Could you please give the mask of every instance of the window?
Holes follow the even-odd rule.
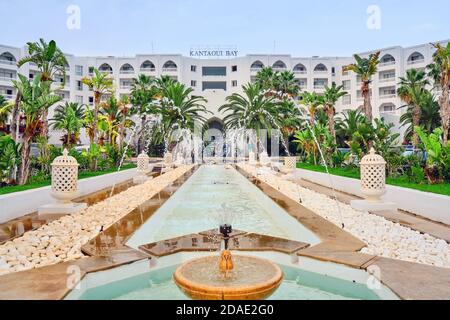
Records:
[[[343,95],[342,103],[345,105],[350,105],[351,103],[351,95],[345,95],[344,97]]]
[[[91,107],[94,103],[94,97],[89,97],[89,105],[91,105]]]
[[[203,67],[202,70],[202,75],[205,76],[227,76],[226,67]]]
[[[83,86],[82,82],[78,80],[77,83],[77,89],[78,91],[82,91],[83,90]]]
[[[233,65],[235,66],[232,66],[232,72],[237,72],[238,70],[238,69],[237,65]]]
[[[94,67],[89,67],[89,73],[91,76],[94,72]]]
[[[332,67],[332,75],[335,75],[336,74],[335,69],[335,67]]]
[[[232,87],[237,87],[238,85],[238,81],[237,80],[233,80],[232,83]]]
[[[78,96],[77,94],[76,98],[76,102],[80,104],[83,104],[83,96]]]
[[[227,90],[227,84],[226,82],[222,82],[207,81],[203,82],[203,87],[202,89],[203,91],[208,90]]]
[[[191,87],[196,87],[197,86],[197,82],[195,80],[191,80]]]
[[[351,80],[346,80],[342,82],[343,88],[343,90],[347,90],[345,91],[351,90]]]
[[[191,65],[191,72],[197,72],[197,66],[195,65]]]
[[[77,65],[75,67],[75,72],[77,76],[83,76],[83,66]]]
[[[29,79],[33,79],[34,78],[34,74],[32,73],[29,74]]]

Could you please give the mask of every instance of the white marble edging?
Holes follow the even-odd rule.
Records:
[[[8,194],[0,196],[0,224],[8,221],[37,211],[40,206],[55,202],[55,199],[50,196],[51,186]],[[137,173],[137,169],[134,168],[115,173],[107,174],[100,176],[84,179],[78,181],[79,191],[77,197],[85,196],[89,194],[112,186],[114,183],[119,184],[133,178]]]
[[[400,209],[413,213],[432,220],[450,224],[450,197],[448,196],[431,193],[405,188],[395,186],[387,185],[387,192],[382,198],[383,200],[396,203]],[[336,190],[361,197],[363,197],[360,188],[360,183],[355,179],[332,175],[332,182]],[[330,179],[327,174],[301,169],[296,169],[302,179],[327,187],[331,187]]]

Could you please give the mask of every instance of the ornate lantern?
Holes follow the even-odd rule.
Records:
[[[292,170],[296,169],[297,161],[297,157],[285,157],[284,162],[284,166],[286,171],[294,171]]]
[[[365,197],[368,202],[379,202],[381,201],[380,197],[386,193],[386,162],[383,157],[375,153],[375,151],[372,147],[369,154],[363,157],[360,163],[361,175],[361,190]]]
[[[262,152],[260,155],[260,165],[263,166],[268,166],[270,163],[270,159],[267,153],[268,152]]]
[[[150,157],[143,151],[137,158],[137,172],[141,175],[146,175],[150,170],[150,164],[149,166]]]
[[[62,156],[56,158],[51,165],[52,167],[52,175],[51,196],[57,200],[56,203],[45,205],[38,208],[38,214],[74,214],[88,207],[86,203],[74,203],[70,201],[78,195],[78,163],[75,158],[68,155],[68,150],[65,149]]]
[[[152,169],[149,164],[150,158],[144,151],[137,157],[137,173],[138,173],[136,177],[134,177],[133,182],[136,184],[142,184],[146,182],[147,180],[152,179],[147,176],[147,175]]]
[[[79,165],[76,159],[68,155],[68,151],[66,148],[63,152],[63,155],[56,158],[51,165],[52,167],[52,196],[60,202],[65,203],[69,203],[77,195],[78,189],[78,169]]]

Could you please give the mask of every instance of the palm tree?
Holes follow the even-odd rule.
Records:
[[[326,113],[328,117],[328,122],[329,130],[333,138],[334,145],[338,142],[336,141],[335,120],[335,105],[338,100],[347,94],[347,92],[343,90],[343,85],[338,86],[334,82],[331,87],[326,86],[325,89],[323,105],[325,109]]]
[[[91,77],[87,77],[82,79],[82,83],[88,86],[90,90],[94,91],[94,99],[93,122],[94,124],[93,129],[92,136],[93,140],[90,143],[98,143],[98,130],[95,124],[98,122],[99,110],[102,97],[107,94],[112,94],[113,90],[113,79],[109,77],[109,74],[100,72],[98,69],[94,68],[94,75]],[[96,169],[96,163],[93,168]]]
[[[80,131],[84,125],[85,106],[77,103],[72,103],[66,102],[65,105],[58,106],[55,110],[54,117],[50,121],[53,128],[57,130],[62,130],[66,132],[62,140],[65,147],[66,147],[70,150],[73,144],[77,144],[79,140]]]
[[[39,75],[31,82],[23,75],[19,74],[19,81],[13,79],[14,86],[22,97],[20,106],[25,118],[25,130],[23,135],[23,139],[21,151],[21,163],[19,171],[19,184],[23,185],[27,183],[29,175],[30,163],[30,143],[38,131],[42,121],[41,120],[44,112],[53,105],[61,100],[60,96],[51,94],[49,89],[51,82],[47,81],[45,82],[41,81],[41,76]]]
[[[276,72],[270,67],[266,67],[262,69],[261,69],[256,76],[256,84],[258,84],[262,90],[273,90],[277,81],[277,72]]]
[[[439,113],[439,104],[436,100],[432,93],[428,91],[424,91],[420,98],[420,102],[419,104],[421,109],[420,126],[423,127],[426,133],[431,134],[436,128],[440,127],[441,123],[441,119]],[[413,111],[411,106],[407,105],[402,107],[408,107],[406,112],[400,117],[401,126],[407,126],[405,133],[405,139],[409,139],[412,137],[414,129],[413,122]]]
[[[170,76],[164,75],[155,80],[155,82],[156,86],[159,91],[159,95],[162,95],[164,91],[165,90],[169,87],[175,84],[178,81],[176,81],[172,78]]]
[[[276,74],[274,88],[277,92],[281,92],[283,95],[287,95],[291,97],[297,96],[300,91],[300,87],[298,83],[296,81],[294,73],[290,71],[284,71]]]
[[[361,89],[362,95],[364,99],[364,112],[367,119],[372,123],[372,109],[370,95],[370,88],[371,80],[372,76],[376,74],[378,69],[379,59],[381,51],[376,53],[369,55],[369,58],[363,58],[356,54],[354,56],[356,63],[344,67],[344,71],[352,71],[362,78]]]
[[[0,95],[0,127],[4,127],[6,124],[10,115],[14,105],[7,100],[5,98],[3,95]]]
[[[36,64],[41,75],[41,82],[53,82],[56,75],[61,76],[63,80],[61,86],[65,86],[66,74],[66,68],[68,64],[67,60],[64,54],[57,46],[55,41],[53,40],[47,43],[42,37],[38,42],[27,42],[28,54],[29,55],[19,60],[17,64],[19,68],[28,63],[32,63]],[[47,118],[48,114],[48,110],[44,110],[42,117],[43,119],[42,135],[47,139],[48,129],[48,122]]]
[[[226,98],[227,103],[219,108],[220,112],[228,113],[224,118],[225,127],[232,129],[238,129],[242,128],[255,130],[257,137],[257,148],[259,154],[260,144],[261,130],[266,128],[269,132],[274,128],[279,128],[278,121],[278,109],[273,96],[268,96],[263,93],[259,84],[247,84],[242,87],[244,94],[242,95],[236,93]]]
[[[159,130],[160,130],[160,142],[164,141],[168,144],[170,144],[172,136],[175,130],[180,130],[187,129],[192,132],[196,127],[199,128],[208,120],[202,115],[208,113],[205,104],[207,100],[200,96],[191,95],[194,90],[178,82],[173,82],[166,87],[162,88],[160,102],[160,111],[162,118]]]
[[[350,140],[353,133],[357,131],[360,123],[367,121],[365,117],[360,110],[348,110],[347,112],[343,112],[341,117],[338,118],[336,122],[336,128],[337,136],[340,140],[341,146],[344,146],[346,141]]]
[[[143,74],[139,74],[138,78],[133,79],[132,87],[130,97],[130,101],[132,105],[131,113],[136,115],[140,117],[141,121],[141,126],[140,131],[138,134],[139,138],[138,143],[138,155],[142,152],[144,143],[143,139],[144,139],[145,128],[147,124],[148,118],[151,115],[156,113],[157,108],[154,102],[156,96],[160,90],[157,85],[161,87],[165,87],[168,81],[164,80],[158,83],[149,76]],[[170,77],[169,79],[173,81]]]
[[[436,44],[432,44],[436,51],[433,56],[434,63],[429,65],[428,68],[430,70],[429,74],[434,80],[436,87],[442,90],[439,100],[441,120],[443,129],[443,142],[445,146],[448,141],[449,128],[450,122],[449,90],[450,84],[450,44],[449,42],[446,47],[438,43]]]
[[[313,127],[315,123],[315,116],[317,111],[321,105],[323,105],[324,99],[323,101],[323,96],[318,95],[316,92],[304,92],[301,96],[301,98],[300,103],[305,106],[309,115],[310,120],[309,121],[311,127]]]
[[[419,71],[415,69],[411,69],[406,72],[406,77],[401,77],[398,90],[398,94],[401,99],[409,106],[411,106],[412,119],[414,128],[420,124],[421,114],[421,107],[420,105],[422,97],[426,89],[424,88],[430,83],[426,78],[426,73],[423,71]],[[413,132],[413,139],[412,143],[415,149],[419,144],[419,138],[416,132]]]
[[[301,119],[301,114],[295,103],[286,99],[278,104],[278,119],[280,128],[283,135],[284,141],[284,145],[286,149],[287,154],[290,155],[289,146],[289,137],[297,130],[302,126],[303,122],[302,117]]]

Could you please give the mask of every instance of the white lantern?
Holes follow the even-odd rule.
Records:
[[[78,168],[79,166],[75,158],[68,155],[68,150],[65,149],[62,156],[56,158],[51,165],[52,167],[52,175],[51,196],[57,200],[57,203],[42,206],[38,208],[38,214],[74,214],[88,207],[85,203],[76,203],[70,202],[78,195]]]
[[[270,159],[267,153],[268,152],[262,152],[260,155],[260,165],[263,166],[268,166],[270,163]]]
[[[379,202],[381,201],[380,197],[386,193],[386,162],[383,157],[375,153],[375,151],[372,147],[369,154],[362,158],[360,163],[361,173],[361,191],[365,196],[367,201],[372,202]]]
[[[297,157],[285,157],[284,162],[284,167],[286,171],[294,171],[292,170],[296,169],[297,161]]]
[[[51,165],[52,167],[52,196],[59,201],[63,203],[69,203],[77,195],[78,187],[78,168],[79,166],[77,161],[74,157],[68,156],[68,151],[66,148],[63,152],[63,155],[56,158]]]
[[[150,157],[143,151],[137,158],[137,170],[139,174],[146,174],[150,171],[149,160],[150,162]]]
[[[252,165],[256,165],[256,156],[254,152],[252,150],[249,154],[249,164]]]

